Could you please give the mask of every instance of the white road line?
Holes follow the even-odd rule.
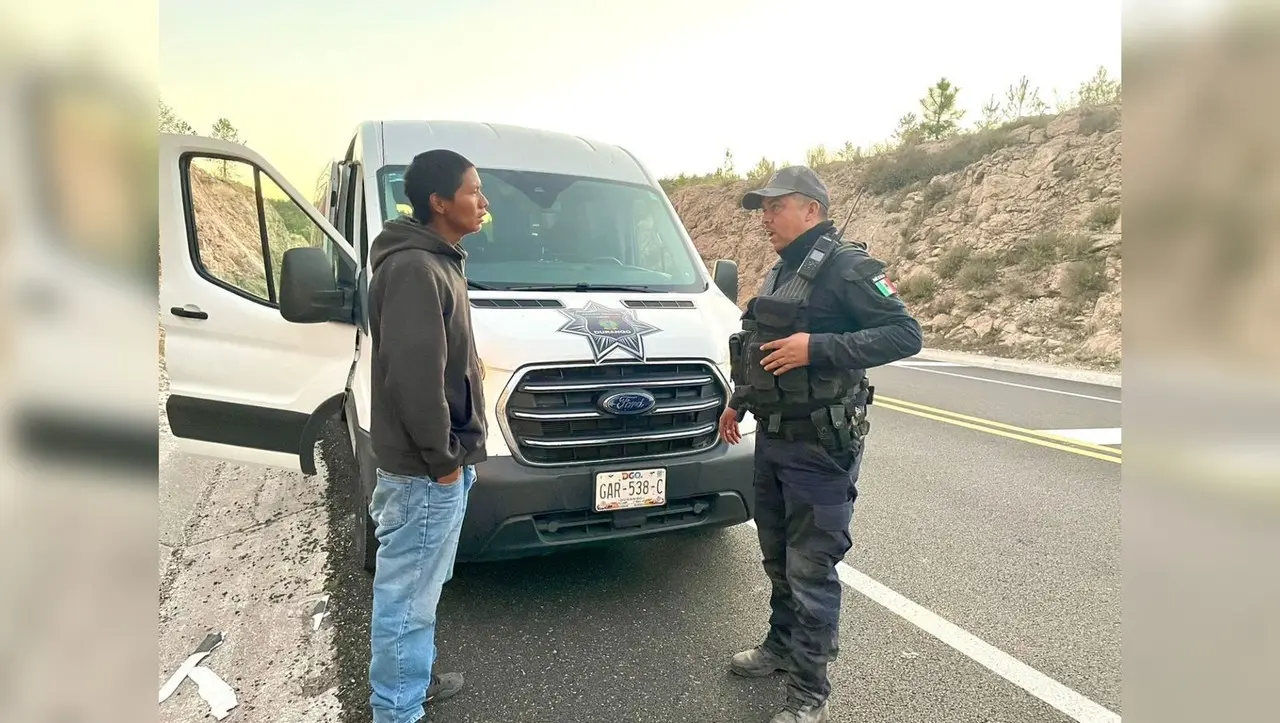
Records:
[[[1100,445],[1120,445],[1122,441],[1122,428],[1116,427],[1114,428],[1087,428],[1073,429],[1039,430],[1045,433],[1067,438],[1082,442]]]
[[[1079,693],[1016,659],[844,563],[837,564],[838,578],[848,587],[860,593],[1041,700],[1081,723],[1120,723],[1120,716]],[[747,523],[756,529],[755,520]]]
[[[1107,398],[1076,393],[1060,390],[1033,386],[986,378],[941,371],[940,370],[917,367],[907,367],[917,371],[943,375],[1014,387],[1022,388],[1039,391],[1117,404],[1121,404],[1121,400]]]
[[[897,361],[889,363],[891,366],[914,367],[962,367],[965,365],[951,362],[933,361]]]

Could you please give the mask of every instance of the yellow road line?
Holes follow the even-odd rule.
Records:
[[[885,408],[994,435],[1022,441],[1049,448],[1072,453],[1118,464],[1123,464],[1118,454],[1104,454],[1084,449],[1059,444],[1040,438],[1014,433],[993,427],[986,420],[982,420],[984,424],[975,424],[906,407],[877,397],[873,406]]]
[[[888,398],[877,395],[875,402],[886,401],[895,405],[912,408],[921,411],[967,421],[1024,435],[1032,436],[1076,447],[1090,449],[1122,458],[1121,450],[1105,446],[1064,437],[1046,432],[1031,430],[1007,424],[954,412],[894,398]]]

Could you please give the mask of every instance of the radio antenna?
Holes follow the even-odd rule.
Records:
[[[856,210],[864,196],[865,192],[865,188],[863,188],[855,195],[848,215],[844,223],[841,227],[839,233],[840,238],[843,239],[844,233]]]

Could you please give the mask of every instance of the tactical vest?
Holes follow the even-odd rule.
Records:
[[[808,303],[814,279],[835,256],[853,249],[853,245],[840,243],[825,233],[814,244],[794,276],[779,288],[774,289],[781,265],[775,265],[762,284],[761,293],[749,301],[743,317],[743,331],[730,336],[731,377],[743,403],[743,411],[749,411],[763,424],[764,432],[785,438],[817,440],[831,450],[848,450],[869,431],[865,406],[871,402],[871,391],[863,369],[816,369],[811,366],[799,367],[777,375],[761,366],[761,360],[772,352],[760,349],[762,344],[810,330]]]

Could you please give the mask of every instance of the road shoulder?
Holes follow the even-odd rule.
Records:
[[[953,363],[965,366],[1012,372],[1047,378],[1120,388],[1122,376],[1120,372],[1109,372],[1062,366],[1022,360],[993,357],[961,352],[926,348],[908,361],[932,361]]]

